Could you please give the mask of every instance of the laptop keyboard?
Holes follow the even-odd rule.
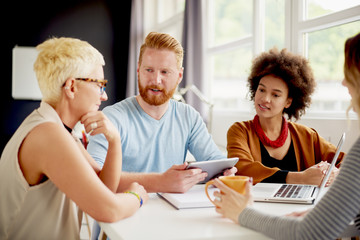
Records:
[[[313,188],[312,186],[300,185],[289,185],[285,184],[280,187],[280,189],[275,193],[274,197],[289,198],[306,198],[310,196],[312,192]]]

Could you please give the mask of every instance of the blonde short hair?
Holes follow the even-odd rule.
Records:
[[[169,50],[174,52],[176,56],[177,65],[178,69],[182,69],[184,51],[179,41],[178,41],[173,37],[168,34],[155,32],[151,32],[146,36],[145,40],[140,49],[139,60],[139,64],[141,64],[144,51],[147,48],[160,49],[158,50],[164,49]]]
[[[85,77],[90,74],[96,65],[105,65],[104,59],[101,53],[88,43],[88,42],[73,38],[67,38],[64,37],[60,38],[51,38],[40,44],[36,48],[39,52],[36,60],[34,64],[34,68],[40,89],[43,96],[43,100],[50,104],[54,105],[59,101],[61,94],[61,88],[67,79],[74,77]]]

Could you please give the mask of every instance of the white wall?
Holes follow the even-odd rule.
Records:
[[[358,120],[347,120],[345,116],[343,118],[331,119],[319,118],[315,118],[303,116],[301,120],[297,122],[313,128],[323,137],[335,145],[337,145],[338,142],[342,133],[346,131],[346,138],[345,143],[342,150],[347,153],[348,151],[359,135],[359,124]],[[253,119],[255,113],[245,113],[229,111],[222,111],[216,110],[213,114],[213,119],[211,133],[215,142],[220,148],[221,150],[226,151],[226,147],[227,141],[226,137],[227,131],[231,125],[235,122],[243,121]]]

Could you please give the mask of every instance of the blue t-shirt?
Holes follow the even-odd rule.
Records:
[[[123,161],[122,170],[128,172],[163,172],[170,168],[173,164],[182,164],[185,160],[188,149],[197,161],[203,161],[224,158],[224,154],[217,147],[207,129],[199,113],[189,105],[172,100],[169,101],[169,106],[166,112],[160,120],[156,120],[143,111],[134,96],[103,109],[104,114],[109,118],[118,130],[121,136]],[[91,137],[87,148],[92,157],[103,167],[106,156],[108,145],[106,138],[101,134]]]

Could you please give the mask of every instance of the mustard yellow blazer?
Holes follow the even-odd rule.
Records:
[[[255,131],[254,125],[252,120],[249,121],[239,122],[234,123],[229,129],[227,133],[227,147],[228,157],[236,157],[240,158],[236,166],[238,170],[237,175],[252,176],[255,184],[271,176],[281,169],[277,168],[270,168],[263,165],[261,156],[260,141]],[[298,171],[302,171],[322,161],[326,161],[331,162],[336,150],[336,146],[327,141],[323,138],[313,129],[293,122],[289,122],[289,130],[291,134],[291,138],[294,148]],[[345,153],[341,152],[338,158],[337,167],[339,167],[341,162],[345,155]]]

